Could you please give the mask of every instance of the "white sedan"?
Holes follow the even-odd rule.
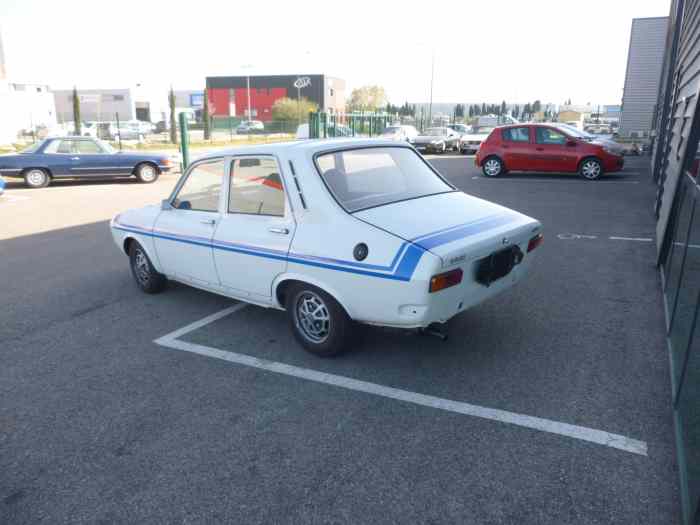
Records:
[[[294,336],[307,350],[322,357],[339,353],[350,339],[353,322],[405,328],[424,328],[442,322],[514,285],[534,262],[534,249],[542,242],[541,223],[527,216],[456,190],[407,143],[377,140],[337,139],[262,145],[220,152],[199,159],[185,171],[169,198],[159,205],[126,211],[111,220],[111,231],[118,248],[130,256],[132,273],[139,287],[146,293],[159,293],[170,279],[242,301],[287,311]]]

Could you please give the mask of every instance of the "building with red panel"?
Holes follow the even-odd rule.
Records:
[[[278,99],[286,97],[294,99],[298,97],[306,98],[316,103],[321,109],[330,113],[342,113],[345,109],[345,80],[329,77],[325,75],[301,75],[249,76],[250,91],[248,88],[248,76],[207,77],[206,84],[209,100],[209,112],[214,117],[234,117],[242,119],[250,118],[254,120],[267,121],[272,120],[272,107]],[[250,94],[250,117],[248,117],[248,98]]]

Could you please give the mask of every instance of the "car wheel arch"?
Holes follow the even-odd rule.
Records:
[[[603,166],[603,162],[600,158],[595,155],[588,155],[580,159],[577,165],[577,171],[580,170],[583,163],[587,161],[588,160],[593,160],[597,161],[600,165],[602,170]]]
[[[20,173],[21,176],[23,176],[28,172],[34,170],[41,170],[45,172],[51,180],[52,178],[53,180],[53,174],[50,168],[49,168],[45,166],[30,166],[32,167],[27,167],[22,169]]]
[[[273,283],[272,289],[273,293],[273,301],[276,307],[281,309],[285,309],[287,291],[296,284],[310,285],[318,288],[325,292],[338,302],[352,320],[354,317],[352,311],[348,307],[347,303],[339,292],[332,287],[321,281],[304,275],[294,274],[283,274],[276,279]]]
[[[135,235],[127,235],[122,242],[122,248],[125,254],[128,256],[131,245],[135,242],[141,246],[150,260],[152,265],[158,272],[162,273],[162,268],[154,248],[147,240]]]
[[[133,175],[136,175],[138,170],[140,166],[145,165],[149,165],[153,166],[156,171],[159,175],[161,174],[161,170],[159,166],[158,166],[156,162],[149,160],[145,160],[147,161],[140,161],[133,167],[132,172]]]

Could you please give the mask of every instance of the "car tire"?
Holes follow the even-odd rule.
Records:
[[[158,179],[159,175],[159,171],[157,167],[148,162],[137,165],[134,171],[137,178],[141,183],[153,183]]]
[[[603,173],[603,168],[602,164],[598,159],[594,158],[585,158],[580,164],[578,172],[581,177],[587,180],[597,180]]]
[[[129,246],[129,255],[131,271],[138,286],[143,292],[150,294],[155,294],[164,290],[167,284],[167,278],[162,274],[156,271],[142,246],[136,241],[132,241]]]
[[[445,153],[447,148],[445,143],[442,143],[441,148],[439,152],[440,154],[444,154]]]
[[[33,168],[27,170],[24,174],[24,178],[26,186],[30,188],[43,188],[48,186],[50,182],[50,175],[46,170],[37,168]]]
[[[503,163],[500,158],[495,156],[491,156],[484,160],[482,167],[482,172],[484,176],[491,178],[497,177],[505,172],[504,168]]]
[[[291,289],[287,295],[286,308],[292,331],[297,341],[309,352],[319,357],[331,357],[339,355],[346,349],[351,335],[352,321],[341,305],[331,296],[322,290],[314,286],[306,284],[299,284]]]

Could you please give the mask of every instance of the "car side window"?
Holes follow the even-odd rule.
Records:
[[[550,128],[542,127],[536,127],[536,144],[555,145],[564,145],[566,142],[566,136],[563,134]]]
[[[56,153],[63,154],[71,154],[74,152],[73,145],[73,141],[67,140],[62,140],[58,146]]]
[[[44,148],[43,153],[48,154],[53,154],[57,153],[59,147],[63,141],[59,140],[53,140]]]
[[[276,160],[272,157],[262,156],[260,157],[247,157],[235,159],[232,164],[228,212],[234,213],[275,216],[284,216],[285,210],[285,195],[279,167]]]
[[[91,140],[80,140],[76,142],[76,152],[80,154],[98,154],[102,153],[102,151],[98,144]]]
[[[219,199],[221,192],[221,187],[224,176],[224,160],[197,163],[190,171],[185,182],[181,187],[172,203],[173,207],[178,209],[187,210],[211,212],[217,212],[219,207]]]
[[[515,128],[508,128],[503,130],[502,133],[503,139],[507,141],[518,142],[529,142],[529,128],[525,127],[519,127]]]

